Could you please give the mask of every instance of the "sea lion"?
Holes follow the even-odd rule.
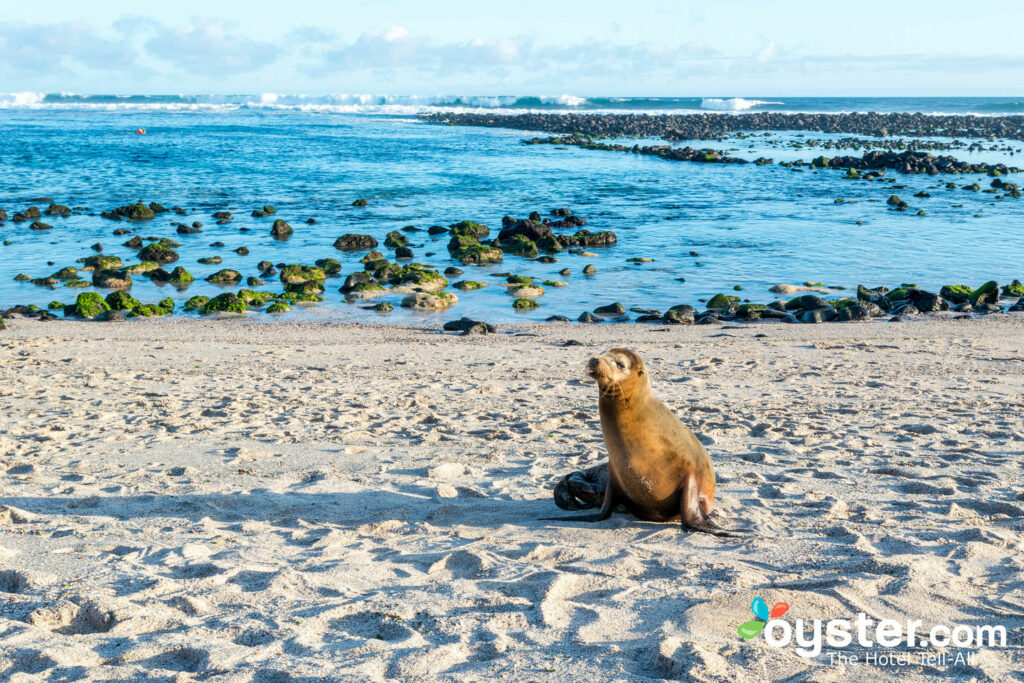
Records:
[[[680,519],[682,527],[725,536],[710,520],[715,492],[715,475],[709,455],[697,438],[651,391],[647,368],[640,357],[628,349],[614,348],[589,360],[588,374],[597,381],[599,392],[599,409],[604,440],[609,454],[608,479],[599,516],[589,518],[562,518],[595,521],[606,520],[619,504],[641,519],[656,521]]]

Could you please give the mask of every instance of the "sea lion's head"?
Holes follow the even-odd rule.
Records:
[[[633,394],[642,387],[646,387],[648,382],[646,366],[642,360],[635,352],[621,348],[613,348],[602,355],[591,358],[587,367],[589,376],[596,380],[602,395],[615,395],[627,398]]]

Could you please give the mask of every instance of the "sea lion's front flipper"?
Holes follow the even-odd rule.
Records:
[[[692,530],[719,536],[729,537],[734,535],[717,527],[714,523],[710,521],[701,504],[701,497],[696,476],[691,473],[687,478],[682,488],[680,499],[681,524],[684,530]]]

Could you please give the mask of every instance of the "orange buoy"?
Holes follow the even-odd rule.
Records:
[[[136,130],[136,134],[141,135],[147,134],[145,129],[141,127]]]

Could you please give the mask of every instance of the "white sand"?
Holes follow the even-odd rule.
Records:
[[[1003,316],[983,320],[795,326],[764,324],[735,328],[560,325],[516,328],[521,334],[466,338],[407,328],[170,320],[111,324],[12,320],[0,342],[0,555],[0,678],[7,680],[466,680],[731,680],[932,680],[937,677],[996,679],[1018,676],[1024,605],[1024,483],[1022,479],[1024,318]],[[583,376],[586,358],[613,345],[629,345],[647,359],[654,389],[706,443],[717,470],[719,524],[755,532],[744,538],[719,538],[619,515],[598,524],[538,521],[541,517],[571,514],[554,507],[550,488],[561,475],[604,459],[594,388]],[[980,652],[972,665],[841,666],[736,636],[755,596],[791,604],[786,620],[870,617],[924,620],[924,624],[1003,624],[1012,646]]]

